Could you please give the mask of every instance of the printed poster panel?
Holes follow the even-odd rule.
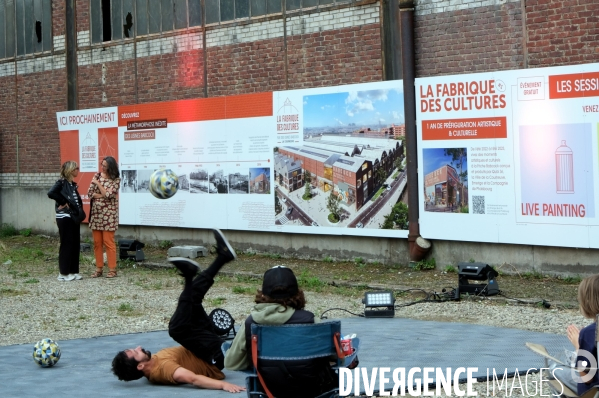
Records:
[[[107,154],[102,150],[103,128],[111,127],[118,135],[118,144],[110,148],[111,155],[118,159],[122,181],[120,192],[120,224],[196,228],[209,228],[374,236],[407,237],[407,187],[403,138],[405,132],[402,81],[391,81],[347,86],[144,104],[109,108],[118,116],[107,126],[76,126],[82,158],[90,158],[85,170],[97,173],[99,161]],[[107,113],[106,109],[58,113],[59,129],[65,136],[75,128],[60,123],[71,117]],[[87,191],[89,181],[80,188],[81,193]],[[70,142],[61,139],[61,145],[70,146]]]
[[[598,195],[599,71],[599,64],[416,79],[417,115],[420,178],[419,187],[424,196],[420,201],[420,216],[421,234],[426,238],[575,247],[599,247],[599,222],[595,212]]]
[[[69,160],[77,161],[80,169],[75,182],[79,185],[78,190],[82,198],[85,211],[89,216],[89,199],[87,195],[87,190],[95,173],[99,171],[99,166],[103,157],[112,156],[118,161],[118,143],[117,136],[118,110],[115,106],[107,108],[62,112],[57,112],[57,122],[60,133],[61,164]]]

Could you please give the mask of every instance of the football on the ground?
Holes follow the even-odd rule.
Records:
[[[59,345],[53,340],[48,338],[44,338],[36,343],[33,350],[33,358],[36,363],[42,367],[51,367],[55,365],[59,360],[61,356],[61,351]]]
[[[150,177],[149,189],[153,196],[159,199],[166,199],[170,198],[175,195],[178,189],[179,185],[178,178],[176,174],[170,169],[161,169],[154,171]]]

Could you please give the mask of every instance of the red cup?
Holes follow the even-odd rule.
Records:
[[[345,355],[350,355],[353,353],[352,340],[350,339],[346,339],[348,340],[341,340],[341,348]]]

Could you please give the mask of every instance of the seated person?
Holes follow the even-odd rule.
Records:
[[[588,364],[592,363],[592,357],[596,365],[597,361],[596,355],[597,351],[596,341],[597,323],[594,322],[580,330],[574,325],[569,325],[567,329],[567,334],[568,338],[575,348],[577,352],[576,364],[578,368],[583,364],[587,364],[579,368],[580,377],[574,377],[577,382],[577,394],[582,395],[592,387],[599,384],[599,378],[597,369],[591,369]],[[599,275],[593,275],[582,280],[578,289],[578,300],[581,312],[586,318],[595,319],[599,311]]]
[[[206,270],[197,275],[199,268],[198,264],[188,258],[173,258],[169,259],[179,270],[185,281],[185,286],[179,298],[178,305],[169,323],[169,335],[181,345],[161,350],[153,355],[142,347],[121,351],[113,358],[112,371],[121,380],[127,381],[136,380],[144,376],[153,384],[179,384],[188,383],[200,388],[223,390],[236,393],[246,388],[222,381],[226,376],[221,372],[224,366],[224,357],[221,350],[222,340],[214,331],[212,322],[203,307],[202,300],[214,282],[214,278],[222,266],[228,262],[236,259],[236,254],[220,230],[213,230],[217,243],[217,258]]]
[[[258,290],[255,299],[256,304],[250,315],[241,326],[232,344],[225,357],[225,367],[230,370],[247,370],[253,368],[251,350],[251,323],[271,325],[315,323],[314,314],[304,309],[306,302],[303,291],[299,289],[297,280],[292,270],[282,266],[277,266],[269,270],[264,274],[262,288]],[[276,396],[308,398],[338,387],[338,376],[331,367],[328,358],[319,358],[303,361],[295,361],[261,360],[260,372],[264,378],[270,391]]]

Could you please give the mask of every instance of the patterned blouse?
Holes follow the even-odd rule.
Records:
[[[92,183],[88,190],[88,196],[92,202],[91,213],[89,223],[89,228],[93,230],[110,231],[116,231],[119,223],[119,215],[118,192],[121,180],[120,178],[112,179],[102,177],[100,173],[95,174],[106,191],[106,195],[101,198],[91,198],[96,193],[101,193],[98,187]]]

